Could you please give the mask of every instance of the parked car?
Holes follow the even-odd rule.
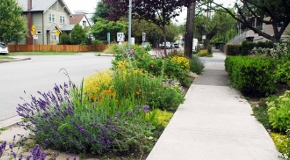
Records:
[[[160,46],[160,48],[164,49],[164,48],[168,49],[172,48],[172,46],[170,42],[166,42],[165,45],[163,41],[159,46]]]
[[[177,43],[172,44],[174,45],[174,48],[179,48],[181,46],[179,45],[181,44]]]
[[[9,53],[8,48],[6,44],[2,42],[0,42],[0,53],[8,54]]]

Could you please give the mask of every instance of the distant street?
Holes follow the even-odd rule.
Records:
[[[0,121],[10,118],[17,115],[16,110],[17,105],[24,102],[19,98],[22,97],[28,101],[28,97],[25,98],[24,89],[28,94],[37,95],[37,91],[45,92],[52,91],[54,84],[63,84],[64,82],[68,82],[68,77],[64,75],[63,71],[59,72],[61,68],[66,69],[71,79],[75,84],[80,85],[82,79],[91,73],[104,70],[111,67],[112,56],[96,56],[93,54],[86,53],[86,54],[69,55],[41,56],[24,56],[32,58],[29,60],[23,61],[4,63],[0,63]]]

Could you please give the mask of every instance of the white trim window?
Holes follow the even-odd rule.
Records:
[[[64,16],[60,16],[60,24],[65,24],[65,17]]]
[[[49,14],[49,22],[55,22],[55,18],[54,14]]]

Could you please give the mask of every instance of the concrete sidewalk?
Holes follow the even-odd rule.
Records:
[[[250,104],[243,98],[239,92],[229,86],[227,82],[228,78],[224,68],[225,54],[215,49],[212,58],[200,58],[205,65],[205,69],[202,75],[194,81],[186,95],[186,101],[178,109],[146,160],[274,160],[279,159],[279,154],[271,138],[263,126],[252,115],[252,110]]]

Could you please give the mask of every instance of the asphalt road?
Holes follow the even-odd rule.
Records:
[[[69,55],[45,56],[25,56],[31,58],[31,60],[13,62],[5,63],[0,63],[0,121],[13,117],[17,115],[16,111],[16,107],[24,102],[19,98],[22,97],[29,101],[29,99],[24,93],[24,89],[28,94],[37,95],[37,91],[45,92],[52,91],[54,84],[63,84],[64,82],[68,82],[68,77],[64,75],[64,72],[59,72],[61,68],[66,69],[71,79],[75,84],[80,85],[82,79],[91,73],[104,70],[111,67],[111,62],[113,59],[113,57],[107,56],[96,56],[93,54],[86,53],[86,54]]]

